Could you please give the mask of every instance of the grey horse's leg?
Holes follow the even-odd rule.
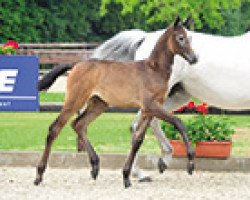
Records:
[[[159,120],[156,118],[154,118],[151,123],[150,125],[155,136],[159,143],[161,150],[161,156],[158,162],[158,164],[159,172],[162,173],[166,170],[170,163],[172,159],[172,155],[173,151],[172,147],[168,139],[169,138],[166,138],[165,134],[161,128],[160,120]]]
[[[162,154],[159,160],[158,165],[159,169],[161,173],[166,169],[170,162],[172,157],[172,147],[169,142],[161,128],[160,123],[160,121],[155,118],[151,122],[150,126],[152,129],[155,136],[158,141],[162,151]],[[191,99],[191,95],[181,88],[181,89],[177,91],[169,97],[168,98],[164,105],[165,109],[169,111],[173,111],[189,101]],[[150,176],[145,173],[137,164],[137,156],[134,162],[132,171],[133,175],[139,178],[139,181],[149,181],[151,180]],[[141,112],[142,111],[139,111],[131,126],[131,129],[132,135],[134,134],[140,118]]]

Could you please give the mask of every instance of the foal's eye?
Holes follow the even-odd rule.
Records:
[[[184,39],[185,38],[181,36],[180,38],[179,36],[179,41],[183,41]]]
[[[178,35],[176,38],[178,42],[182,45],[184,44],[185,40],[184,36],[182,35]]]

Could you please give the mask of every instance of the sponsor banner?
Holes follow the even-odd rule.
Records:
[[[21,55],[13,56],[0,56],[0,111],[39,111],[39,99],[37,87],[39,68],[39,62],[37,56],[23,56]]]

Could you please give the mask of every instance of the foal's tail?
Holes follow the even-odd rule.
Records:
[[[38,82],[38,90],[40,91],[48,89],[55,81],[58,77],[67,71],[73,68],[74,65],[59,65],[55,67],[41,78]]]

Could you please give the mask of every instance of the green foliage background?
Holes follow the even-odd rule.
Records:
[[[204,32],[223,35],[237,35],[250,30],[250,0],[174,0],[139,0],[79,0],[0,0],[0,42],[3,43],[10,39],[13,39],[19,42],[70,42],[101,41],[110,37],[119,31],[127,29],[138,28],[149,31],[165,28],[178,13],[183,19],[191,13],[195,21],[195,29]]]

